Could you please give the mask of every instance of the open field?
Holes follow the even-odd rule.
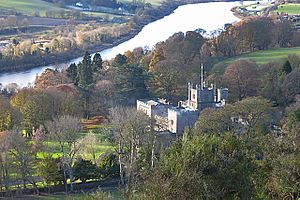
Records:
[[[50,3],[40,0],[0,0],[0,8],[14,10],[26,15],[32,15],[37,12],[42,16],[46,16],[45,15],[46,10],[57,11],[64,9]],[[155,6],[159,6],[165,0],[147,0],[146,2],[150,3]],[[105,13],[91,13],[87,12],[84,14],[87,14],[95,16],[105,17],[108,15]],[[121,0],[121,2],[131,2],[131,0]],[[67,10],[69,9],[65,9],[63,10]]]
[[[255,61],[258,65],[266,64],[267,63],[273,61],[282,59],[287,58],[288,55],[293,54],[300,56],[300,47],[296,47],[292,48],[282,48],[271,50],[258,51],[253,53],[244,54],[239,56],[234,57],[223,60],[222,62],[228,64],[232,63],[234,60],[241,59],[247,59]]]
[[[62,9],[58,7],[53,4],[39,0],[0,0],[0,8],[2,8],[14,10],[18,11],[26,15],[31,15],[36,12],[39,12],[40,15],[43,16],[45,15],[45,11],[48,10],[60,10]]]
[[[278,9],[274,11],[277,12],[281,13],[281,12],[294,15],[299,14],[300,14],[300,4],[281,4],[283,5],[278,5]]]

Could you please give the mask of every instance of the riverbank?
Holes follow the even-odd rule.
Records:
[[[16,72],[20,72],[28,70],[33,69],[40,66],[56,65],[81,57],[87,50],[91,53],[99,52],[113,47],[118,45],[132,38],[138,34],[142,29],[146,25],[152,22],[160,19],[172,13],[179,6],[183,4],[176,2],[166,3],[157,8],[153,8],[148,16],[144,17],[142,21],[138,21],[134,28],[127,33],[122,35],[119,37],[114,39],[113,43],[102,43],[101,41],[91,44],[86,47],[82,48],[74,48],[70,50],[62,52],[54,53],[42,54],[38,54],[23,56],[22,58],[18,58],[10,60],[0,60],[0,73]]]
[[[89,45],[84,48],[74,48],[68,51],[56,53],[43,54],[39,54],[24,56],[18,59],[10,60],[0,63],[0,72],[5,73],[20,72],[33,69],[39,67],[44,66],[48,66],[63,65],[69,61],[76,59],[82,56],[87,50],[91,53],[99,52],[113,47],[118,45],[136,36],[144,27],[146,25],[157,20],[161,19],[166,16],[169,15],[176,10],[179,6],[187,4],[203,3],[214,2],[222,2],[224,1],[206,0],[203,1],[199,0],[184,0],[186,1],[175,2],[175,1],[162,4],[160,7],[154,8],[146,12],[146,18],[144,15],[141,20],[138,17],[136,26],[126,34],[122,35],[114,40],[114,42],[110,43],[104,43],[98,42]]]

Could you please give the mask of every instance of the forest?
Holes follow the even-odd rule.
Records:
[[[288,55],[284,58],[261,64],[248,59],[237,59],[229,63],[223,62],[226,58],[267,49],[288,48],[300,46],[300,33],[294,29],[290,22],[266,17],[253,17],[235,24],[227,26],[224,31],[209,38],[204,37],[201,30],[175,34],[165,41],[159,43],[152,49],[137,48],[118,55],[113,60],[103,61],[99,52],[92,57],[87,50],[80,64],[71,64],[68,69],[62,71],[48,69],[37,78],[34,87],[19,89],[13,84],[3,87],[0,100],[0,187],[2,196],[16,195],[17,192],[41,194],[47,189],[50,194],[57,185],[67,192],[74,192],[79,181],[84,183],[115,179],[124,199],[300,199],[299,173],[300,155],[299,141],[300,121],[300,57],[296,55]],[[159,135],[155,130],[156,122],[134,108],[137,99],[150,98],[166,98],[172,103],[186,98],[187,82],[199,82],[200,64],[204,64],[205,79],[229,89],[229,103],[220,109],[206,109],[202,111],[194,127],[189,129],[166,146],[162,145]],[[99,190],[88,194],[86,199],[110,199],[109,194],[105,191]]]

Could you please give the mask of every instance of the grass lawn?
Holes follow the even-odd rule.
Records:
[[[294,15],[296,14],[300,14],[300,4],[281,4],[283,5],[278,5],[278,9],[276,10],[274,11],[276,12],[282,13],[280,12],[282,12]]]
[[[3,8],[15,10],[27,15],[31,15],[35,12],[39,12],[40,14],[40,15],[44,16],[46,10],[59,10],[62,8],[57,7],[53,4],[40,0],[0,0],[0,8]]]
[[[300,56],[300,47],[296,47],[292,48],[282,48],[271,50],[258,51],[253,53],[249,53],[234,57],[223,60],[225,61],[220,61],[227,64],[229,64],[238,59],[247,59],[255,61],[258,65],[266,64],[267,63],[273,61],[282,59],[287,58],[288,55],[293,54]]]

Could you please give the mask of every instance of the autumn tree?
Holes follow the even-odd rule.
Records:
[[[0,171],[1,176],[0,177],[1,190],[2,192],[5,188],[7,190],[9,187],[9,182],[11,179],[10,174],[11,176],[11,168],[13,160],[12,159],[9,152],[11,147],[10,144],[10,132],[8,131],[2,131],[4,132],[0,132]]]
[[[31,135],[34,130],[39,127],[40,124],[44,124],[44,122],[51,119],[54,115],[53,107],[51,107],[51,99],[48,94],[44,92],[40,92],[29,89],[25,89],[15,94],[11,100],[12,105],[20,111],[22,115],[23,120],[22,123],[22,127],[27,131],[28,135]]]
[[[165,60],[157,63],[150,72],[151,72],[152,76],[150,82],[151,89],[154,94],[170,99],[172,99],[176,93],[179,87],[179,83],[181,82],[181,73],[180,66],[177,61],[171,60]]]
[[[14,108],[10,105],[9,99],[8,99],[4,97],[0,96],[0,132],[3,131],[9,130],[16,126],[20,125],[21,119],[21,114]]]
[[[257,70],[257,65],[254,63],[250,61],[246,60],[237,60],[227,67],[223,76],[223,78],[230,91],[230,96],[234,99],[242,100],[243,98],[255,95],[257,91],[258,87]]]

